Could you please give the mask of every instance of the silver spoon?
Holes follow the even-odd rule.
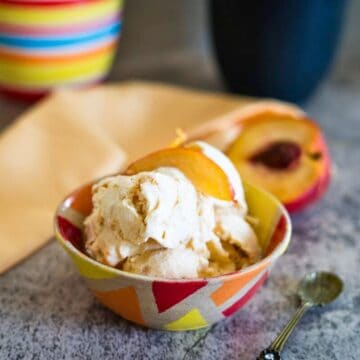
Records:
[[[280,354],[284,346],[290,335],[299,321],[306,312],[306,311],[315,306],[323,306],[335,300],[340,294],[343,288],[343,282],[338,276],[332,273],[324,272],[310,272],[300,282],[297,293],[301,300],[302,304],[291,319],[268,348],[261,352],[257,360],[281,360],[281,356]]]

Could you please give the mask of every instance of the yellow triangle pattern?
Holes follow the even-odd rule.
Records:
[[[176,320],[165,325],[164,327],[166,330],[175,331],[189,330],[196,329],[208,326],[208,324],[198,309],[194,308],[188,312],[183,316],[177,320]]]
[[[80,274],[85,277],[91,279],[104,279],[113,278],[117,276],[117,275],[108,270],[101,268],[101,267],[87,261],[80,256],[73,253],[69,250],[65,248],[68,252],[72,259]]]
[[[278,202],[273,200],[271,197],[262,191],[245,183],[244,184],[246,198],[249,209],[251,209],[250,214],[251,215],[258,219],[258,224],[255,229],[258,239],[263,250],[266,250],[272,234],[274,227],[277,223],[281,213]]]

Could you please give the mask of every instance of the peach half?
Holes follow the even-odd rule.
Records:
[[[211,120],[204,123],[191,130],[187,135],[180,131],[179,132],[175,143],[187,142],[197,140],[203,140],[223,151],[237,138],[241,130],[243,122],[247,119],[255,117],[258,115],[260,116],[269,112],[281,115],[286,115],[300,118],[305,116],[304,112],[296,106],[282,102],[271,100],[263,100],[248,104],[222,116]]]
[[[239,175],[231,162],[222,152],[211,146],[200,142],[194,142],[178,147],[172,147],[163,149],[150,154],[136,161],[129,166],[125,173],[131,175],[144,171],[151,171],[161,167],[175,167],[184,173],[199,191],[207,195],[212,196],[221,200],[232,201],[240,201],[245,203],[244,196]]]
[[[266,189],[276,196],[286,207],[291,212],[299,211],[318,199],[327,189],[330,177],[330,156],[323,136],[318,126],[309,119],[288,114],[281,114],[269,111],[247,118],[241,122],[241,129],[238,136],[225,152],[233,162],[243,179]]]

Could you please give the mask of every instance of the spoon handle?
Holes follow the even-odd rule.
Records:
[[[308,309],[312,307],[312,304],[305,302],[307,303],[303,303],[301,307],[299,307],[293,316],[276,338],[267,349],[263,351],[258,359],[281,359],[280,354],[284,346],[290,335],[299,321]]]
[[[290,335],[302,317],[306,312],[312,305],[310,303],[306,302],[304,303],[303,303],[301,307],[299,307],[293,316],[287,324],[272,343],[270,346],[270,348],[279,352],[282,351],[283,348]]]

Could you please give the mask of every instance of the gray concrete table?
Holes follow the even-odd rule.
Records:
[[[358,53],[339,60],[333,74],[321,87],[306,109],[324,128],[335,164],[335,170],[331,187],[323,201],[307,211],[294,217],[294,236],[287,252],[278,263],[266,284],[249,304],[235,315],[208,329],[183,333],[170,333],[145,329],[131,324],[102,307],[91,295],[63,251],[56,243],[52,242],[32,257],[0,277],[0,359],[167,359],[254,359],[260,350],[270,342],[295,310],[296,300],[294,294],[299,278],[308,271],[318,269],[334,271],[340,274],[345,283],[345,292],[334,304],[323,310],[317,310],[308,314],[292,337],[284,353],[285,359],[336,359],[343,360],[358,359],[360,355],[360,119],[360,75],[356,68],[360,57]],[[170,61],[156,62],[156,68],[130,69],[120,61],[110,77],[116,80],[138,77],[156,79],[208,89],[222,89],[212,64],[199,55],[183,53]],[[14,117],[28,106],[0,98],[1,127],[6,127]],[[194,76],[194,68],[200,69]]]

